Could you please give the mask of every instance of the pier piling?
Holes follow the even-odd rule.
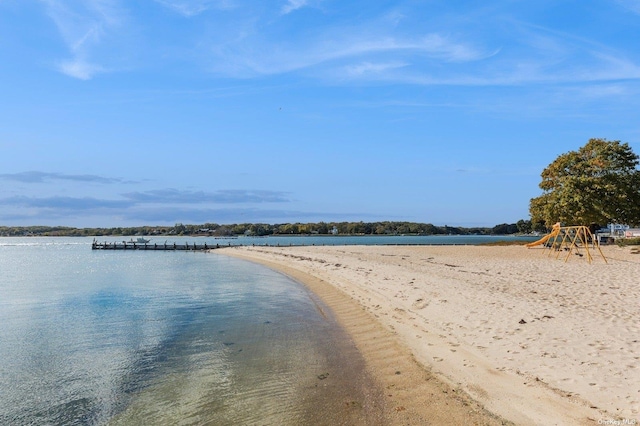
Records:
[[[151,244],[147,243],[131,242],[124,241],[120,242],[115,241],[113,242],[99,242],[94,239],[92,243],[92,250],[142,250],[165,251],[202,251],[220,248],[219,244],[212,245],[207,243],[200,244],[196,243],[187,243],[181,244],[173,243],[169,244],[165,243],[160,245],[156,243]]]

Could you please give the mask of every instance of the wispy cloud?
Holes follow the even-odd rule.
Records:
[[[17,196],[0,199],[0,205],[11,206],[18,206],[28,208],[32,208],[53,209],[59,211],[91,211],[99,209],[121,209],[130,206],[129,202],[125,200],[111,200],[99,199],[91,197],[65,197],[61,196],[45,197],[38,197]]]
[[[264,220],[278,217],[282,218],[305,215],[300,212],[291,212],[289,216],[285,209],[273,210],[256,208],[255,206],[273,203],[284,205],[292,202],[289,193],[281,191],[261,190],[220,190],[211,192],[173,189],[162,189],[124,193],[113,197],[77,196],[64,196],[65,188],[59,188],[63,195],[16,195],[0,198],[0,219],[15,221],[28,221],[32,223],[43,223],[52,219],[83,216],[87,220],[96,217],[117,217],[137,223],[144,221],[195,221],[230,220],[241,221],[250,218]],[[56,181],[68,181],[85,183],[118,184],[126,183],[121,180],[91,175],[68,175],[53,173],[28,172],[22,173],[0,175],[0,180],[14,181],[36,185]],[[239,206],[235,208],[223,207],[231,205]]]
[[[501,56],[499,64],[505,66],[505,70],[511,70],[512,79],[524,82],[584,82],[640,79],[640,67],[627,53],[621,52],[616,49],[590,39],[554,29],[519,21],[512,21],[514,38],[518,43],[512,51]]]
[[[390,70],[402,68],[407,66],[408,64],[403,62],[381,63],[362,62],[358,64],[348,65],[345,68],[347,73],[352,76],[359,76],[375,74],[386,72]]]
[[[279,223],[305,221],[315,222],[319,221],[376,220],[389,219],[389,217],[368,212],[350,212],[308,211],[288,209],[232,208],[207,208],[168,206],[161,209],[145,206],[125,207],[89,199],[63,200],[50,199],[37,201],[22,200],[19,210],[0,209],[0,220],[14,223],[74,226],[104,226],[104,218],[109,218],[111,226],[127,226],[184,223],[200,224],[213,222],[222,224],[245,223]],[[0,199],[0,205],[7,206],[7,200]]]
[[[132,182],[117,178],[112,178],[86,174],[78,175],[59,173],[32,171],[24,172],[9,174],[0,174],[0,180],[18,181],[24,183],[41,183],[51,181],[72,181],[90,183],[112,184],[115,183],[132,183]]]
[[[104,67],[97,65],[88,63],[84,60],[79,58],[75,58],[69,61],[61,61],[58,66],[60,71],[68,76],[83,80],[90,80],[94,75],[107,71]]]
[[[282,203],[291,201],[287,193],[279,191],[255,190],[221,190],[213,192],[196,191],[192,191],[172,189],[165,189],[161,190],[153,190],[142,192],[133,192],[122,194],[125,198],[138,203],[152,203],[175,204],[187,203],[191,204],[212,203],[228,204],[245,203]]]
[[[617,3],[626,8],[638,14],[640,14],[640,0],[616,0]]]
[[[256,50],[237,49],[234,53],[230,53],[231,49],[224,50],[225,60],[220,62],[217,67],[217,71],[235,73],[243,69],[250,75],[271,75],[326,66],[332,69],[347,67],[352,70],[363,70],[362,63],[387,63],[386,69],[397,68],[399,63],[404,67],[416,66],[422,64],[425,58],[441,62],[461,63],[483,59],[493,54],[471,44],[454,40],[439,34],[428,34],[415,37],[404,37],[389,35],[361,36],[348,29],[347,33],[337,32],[330,34],[323,34],[316,39],[298,43],[271,45],[258,41]],[[383,68],[377,66],[378,72]]]
[[[231,9],[235,7],[235,0],[154,0],[158,3],[186,17],[191,17],[199,15],[209,10],[214,9],[224,10],[225,9]]]
[[[59,61],[58,68],[61,72],[72,77],[85,80],[91,79],[96,74],[107,70],[107,68],[91,60],[93,50],[116,32],[124,21],[125,13],[118,0],[70,0],[66,1],[58,0],[42,0],[46,7],[49,16],[53,20],[68,48],[71,59]]]
[[[282,13],[284,14],[288,14],[294,11],[304,7],[308,4],[308,0],[287,0],[286,4],[282,7]]]
[[[394,36],[363,38],[356,37],[346,42],[335,39],[329,44],[320,47],[318,56],[322,61],[345,57],[349,57],[380,53],[407,53],[411,55],[423,55],[449,62],[461,62],[474,61],[486,57],[488,53],[475,48],[471,44],[454,40],[440,34],[434,33],[411,38],[403,38]]]
[[[367,213],[355,214],[321,212],[311,212],[289,209],[266,209],[247,206],[231,208],[203,204],[213,198],[220,204],[279,202],[286,202],[277,194],[267,194],[271,191],[237,191],[219,191],[219,196],[195,196],[186,201],[187,192],[176,191],[172,196],[162,196],[161,194],[142,196],[122,200],[104,199],[89,197],[37,197],[17,196],[0,199],[0,220],[23,223],[58,224],[60,219],[65,219],[65,225],[75,226],[76,218],[82,220],[85,226],[95,221],[102,223],[102,218],[107,217],[131,224],[151,224],[184,222],[189,223],[198,223],[213,222],[224,223],[269,222],[273,223],[304,219],[313,220],[327,220],[327,217],[336,218],[361,218],[373,216]],[[160,208],[154,204],[163,200],[167,202]]]
[[[198,23],[199,33],[190,33],[192,27],[172,26],[171,47],[164,44],[168,39],[155,33],[162,31],[163,17],[144,25],[136,25],[136,8],[124,0],[41,0],[65,43],[69,57],[57,60],[56,67],[61,72],[76,79],[89,80],[99,74],[127,68],[118,62],[124,56],[123,51],[133,44],[124,42],[121,34],[133,26],[146,35],[135,39],[164,40],[164,43],[146,45],[163,53],[153,60],[170,61],[178,55],[191,61],[194,69],[204,67],[219,76],[248,79],[295,73],[311,78],[342,84],[353,82],[380,82],[416,85],[510,85],[640,79],[640,69],[634,52],[619,51],[561,31],[516,19],[518,15],[509,5],[495,6],[499,13],[488,6],[471,7],[460,13],[441,14],[443,23],[429,17],[439,15],[432,6],[406,3],[364,9],[357,19],[344,20],[357,6],[347,7],[320,0],[282,0],[258,7],[235,0],[154,0],[154,5],[165,8]],[[298,23],[296,11],[322,6],[322,11]],[[621,7],[640,13],[640,0],[616,0]],[[223,10],[230,13],[206,13]],[[136,56],[145,48],[139,46]]]
[[[509,13],[497,17],[486,12],[477,16],[471,12],[448,18],[447,25],[428,24],[420,25],[411,17],[410,10],[396,11],[388,9],[366,20],[360,20],[351,25],[321,25],[301,31],[294,37],[284,40],[266,30],[260,25],[249,26],[223,40],[218,39],[209,52],[213,61],[212,72],[229,77],[252,78],[295,73],[340,84],[376,82],[418,85],[500,86],[531,84],[584,83],[640,78],[640,69],[633,52],[622,52],[574,35],[511,18]],[[287,2],[283,11],[293,11],[297,7],[309,6],[305,1],[291,1]],[[481,25],[475,21],[469,26],[470,19],[487,21]],[[428,8],[415,6],[424,14]]]
[[[201,223],[214,222],[223,224],[240,223],[273,223],[304,220],[314,221],[327,220],[327,217],[337,218],[352,217],[365,218],[371,216],[370,214],[344,214],[321,212],[310,212],[295,210],[262,209],[252,208],[226,208],[222,209],[208,208],[186,208],[171,207],[164,209],[154,209],[154,208],[131,210],[124,213],[123,218],[131,222],[152,224],[185,222],[190,223]]]

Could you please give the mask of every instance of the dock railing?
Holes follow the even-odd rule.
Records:
[[[111,242],[99,242],[94,239],[92,243],[92,250],[148,250],[171,251],[199,251],[216,249],[218,248],[231,246],[231,244],[226,245],[202,243],[203,244],[185,242],[178,244],[174,242],[170,243],[165,242],[160,244],[156,243],[144,243],[129,241],[125,241],[119,242],[115,241]]]

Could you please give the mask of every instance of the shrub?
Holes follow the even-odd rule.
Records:
[[[640,245],[640,238],[619,238],[617,239],[616,240],[616,244],[621,247],[632,245]]]

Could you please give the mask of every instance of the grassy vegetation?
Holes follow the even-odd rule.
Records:
[[[616,239],[616,244],[621,247],[628,246],[639,246],[640,244],[640,238],[620,238]]]

